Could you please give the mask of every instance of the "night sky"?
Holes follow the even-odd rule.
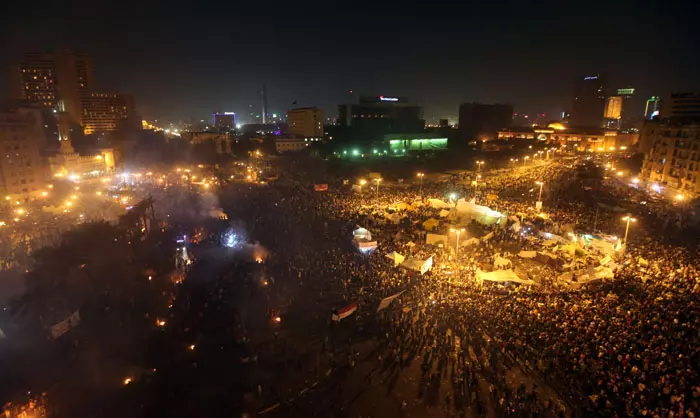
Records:
[[[101,90],[134,93],[139,113],[146,118],[188,119],[208,117],[214,110],[247,113],[249,103],[258,108],[260,84],[267,83],[270,112],[285,112],[296,99],[298,106],[318,105],[334,116],[339,103],[354,99],[347,92],[405,96],[423,106],[427,121],[440,117],[456,118],[460,101],[507,102],[515,105],[516,112],[545,112],[552,115],[570,107],[575,76],[599,72],[606,73],[613,87],[637,87],[636,105],[642,113],[645,96],[667,94],[673,90],[700,90],[700,29],[693,27],[697,15],[690,1],[501,2],[497,1],[442,3],[438,1],[394,2],[327,1],[323,2],[267,1],[234,2],[88,1],[42,1],[5,5],[9,10],[0,17],[0,64],[6,66],[18,61],[21,53],[66,48],[93,54],[97,84]],[[0,78],[0,97],[8,96],[7,77]]]

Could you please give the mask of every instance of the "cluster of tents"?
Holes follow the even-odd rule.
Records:
[[[394,252],[387,254],[386,257],[392,260],[395,267],[399,267],[414,271],[419,272],[423,275],[432,268],[433,262],[433,258],[432,256],[427,259],[423,260],[413,257],[409,256],[407,257],[395,251]]]

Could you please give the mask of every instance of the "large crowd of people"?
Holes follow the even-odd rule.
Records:
[[[444,182],[427,182],[419,187],[400,184],[357,193],[345,185],[312,195],[303,192],[284,203],[300,210],[288,213],[303,225],[305,215],[345,224],[347,237],[357,225],[370,229],[379,247],[368,255],[350,249],[347,242],[332,242],[326,251],[306,253],[301,245],[290,267],[301,280],[309,276],[334,277],[344,283],[345,299],[370,312],[382,298],[404,291],[387,313],[377,317],[383,341],[378,348],[379,370],[386,374],[405,367],[407,357],[421,359],[424,373],[421,382],[427,388],[443,375],[454,383],[445,400],[445,407],[459,410],[469,405],[482,412],[486,406],[479,400],[477,375],[487,383],[489,403],[500,415],[539,416],[543,413],[566,415],[576,411],[605,416],[695,416],[700,400],[700,334],[696,253],[691,249],[668,246],[641,231],[616,258],[615,279],[573,287],[557,284],[557,270],[546,267],[531,275],[536,284],[530,287],[484,285],[475,279],[477,270],[489,270],[497,253],[540,248],[541,240],[529,239],[511,228],[513,221],[497,225],[463,225],[490,237],[456,253],[451,245],[427,246],[421,222],[437,215],[435,209],[423,204],[429,198],[445,199],[453,193],[497,207],[499,211],[544,230],[563,230],[565,225],[577,232],[620,232],[619,214],[586,203],[571,195],[576,178],[575,161],[545,164],[529,169],[507,170],[482,175],[476,188],[467,176]],[[394,250],[421,259],[433,256],[433,270],[425,275],[397,268],[386,256]],[[506,385],[503,370],[516,365],[552,391],[547,392]],[[399,222],[388,222],[382,214],[399,202],[412,205]],[[532,207],[541,181],[546,182],[545,219]],[[275,232],[283,240],[295,240],[296,233]]]

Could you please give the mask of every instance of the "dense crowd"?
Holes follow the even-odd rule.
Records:
[[[317,261],[310,270],[348,282],[359,280],[362,286],[346,286],[346,300],[358,300],[369,309],[378,299],[406,290],[392,310],[380,319],[386,338],[380,354],[382,369],[404,368],[407,357],[419,357],[425,365],[423,379],[427,387],[445,372],[453,379],[452,398],[444,401],[458,409],[467,404],[483,409],[476,396],[477,374],[487,381],[491,404],[504,415],[514,414],[563,413],[567,407],[606,415],[691,416],[699,409],[700,381],[697,372],[700,356],[697,268],[695,253],[680,247],[667,247],[652,239],[637,239],[619,260],[614,280],[573,289],[548,286],[549,281],[535,278],[538,285],[531,288],[507,288],[479,285],[474,279],[474,272],[491,264],[496,253],[511,245],[520,248],[531,244],[508,228],[470,225],[494,236],[456,255],[452,249],[423,245],[420,223],[435,214],[428,206],[407,212],[399,224],[387,222],[378,214],[398,202],[416,203],[417,188],[400,186],[383,188],[378,198],[373,194],[358,194],[342,189],[310,199],[299,197],[299,204],[308,199],[308,209],[318,215],[347,222],[348,229],[360,224],[370,229],[379,240],[379,248],[368,256],[350,253],[340,246],[309,258]],[[567,188],[575,176],[558,163],[529,170],[506,171],[482,177],[477,199],[489,193],[498,196],[498,210],[536,220],[532,196],[537,180],[559,185],[546,187],[549,196],[558,202],[547,209],[549,229],[568,224],[578,231],[619,229],[619,216],[567,197]],[[555,400],[542,398],[537,391],[509,387],[504,380],[504,368],[516,364],[556,391]],[[435,268],[425,277],[395,268],[384,255],[396,250],[421,259],[433,256]],[[423,198],[444,198],[451,192],[466,197],[475,191],[468,179],[447,183],[431,183],[422,186]]]

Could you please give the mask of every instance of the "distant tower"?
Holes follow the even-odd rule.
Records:
[[[71,120],[70,116],[66,111],[64,100],[59,100],[57,105],[56,116],[58,127],[60,146],[60,154],[74,154],[75,152],[71,142],[70,133]]]
[[[261,91],[261,95],[262,113],[262,122],[263,124],[267,124],[267,114],[268,112],[267,103],[266,86],[263,84]]]

